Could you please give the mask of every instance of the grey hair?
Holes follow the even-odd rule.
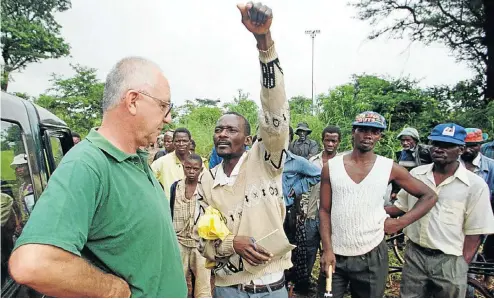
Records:
[[[156,77],[157,79],[156,73],[162,71],[157,64],[145,58],[139,57],[127,57],[120,60],[111,70],[107,76],[104,89],[102,103],[103,113],[116,106],[120,101],[127,90],[133,88],[139,88],[144,85],[155,85]]]

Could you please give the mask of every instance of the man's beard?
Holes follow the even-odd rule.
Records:
[[[478,153],[476,154],[463,154],[461,157],[464,161],[469,162],[471,162],[477,157]]]

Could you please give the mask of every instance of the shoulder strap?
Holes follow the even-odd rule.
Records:
[[[170,207],[172,219],[173,219],[174,211],[174,207],[176,195],[176,190],[179,180],[173,183],[170,188]]]

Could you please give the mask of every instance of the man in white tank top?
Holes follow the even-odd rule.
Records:
[[[436,203],[437,197],[433,191],[423,183],[411,176],[406,169],[387,158],[374,154],[374,147],[381,137],[382,132],[386,127],[386,122],[383,116],[375,112],[367,111],[358,115],[353,123],[352,135],[354,142],[354,149],[350,154],[339,156],[329,160],[321,175],[320,232],[323,244],[321,263],[322,274],[328,275],[330,264],[333,272],[332,289],[334,297],[342,298],[349,285],[352,297],[383,297],[388,269],[387,247],[384,239],[385,233],[392,234],[412,223],[427,213]],[[390,181],[394,181],[401,187],[418,198],[418,202],[409,212],[399,219],[389,218],[384,209],[384,195]]]

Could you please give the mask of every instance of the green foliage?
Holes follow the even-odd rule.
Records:
[[[212,141],[214,129],[217,121],[223,113],[219,107],[206,107],[192,106],[188,114],[184,115],[180,118],[176,127],[186,127],[191,133],[193,138],[196,143],[196,152],[203,157],[207,157],[212,149],[213,141]]]
[[[289,99],[290,112],[295,113],[303,115],[311,115],[312,113],[312,99],[302,96],[296,96]]]
[[[1,84],[2,90],[7,90],[8,83],[11,72],[23,70],[28,64],[38,62],[44,59],[59,58],[69,55],[69,46],[60,35],[60,30],[61,26],[57,23],[54,17],[54,13],[68,10],[71,6],[70,0],[47,0],[43,1],[35,0],[1,0],[1,25],[2,29],[1,33],[2,55],[5,64],[2,73],[2,80]]]
[[[465,62],[474,70],[483,83],[482,87],[486,101],[494,97],[494,70],[493,59],[487,57],[493,52],[494,36],[486,28],[493,28],[487,17],[494,6],[492,0],[459,0],[437,1],[407,0],[350,0],[358,12],[358,18],[368,22],[375,27],[369,38],[372,39],[384,36],[400,39],[406,37],[412,41],[419,41],[428,44],[439,42],[444,44],[450,49],[458,61]],[[476,102],[482,99],[477,97]]]
[[[67,123],[70,128],[83,136],[87,134],[91,128],[98,126],[101,122],[102,114],[101,101],[105,85],[96,78],[96,69],[91,68],[78,65],[71,65],[76,74],[70,78],[63,78],[55,74],[52,75],[51,81],[53,85],[46,93],[41,95],[35,102],[37,104],[49,110]]]
[[[9,166],[12,162],[14,157],[14,153],[13,150],[2,150],[1,153],[1,174],[2,180],[11,181],[15,181],[16,177],[14,169]]]

